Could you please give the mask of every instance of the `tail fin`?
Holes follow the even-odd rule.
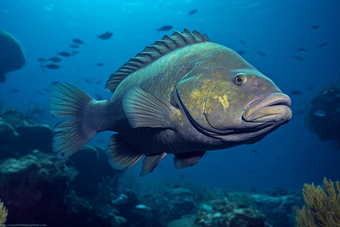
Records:
[[[64,118],[75,117],[75,119],[68,120],[60,122],[54,127],[53,142],[53,151],[57,153],[58,158],[68,157],[73,154],[86,144],[97,132],[84,124],[85,123],[82,119],[84,107],[88,104],[94,99],[88,95],[88,94],[76,86],[68,83],[60,83],[55,86],[50,98],[50,103],[49,101],[51,115],[58,118]]]

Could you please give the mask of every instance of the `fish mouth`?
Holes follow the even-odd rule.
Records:
[[[290,108],[291,104],[290,98],[286,95],[282,93],[275,93],[265,96],[261,97],[255,100],[248,104],[242,116],[242,119],[247,122],[261,123],[276,122],[280,124],[286,123],[290,120],[292,116],[292,112]]]

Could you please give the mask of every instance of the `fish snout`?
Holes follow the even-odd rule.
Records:
[[[254,101],[247,106],[242,117],[244,121],[251,122],[277,122],[278,124],[282,124],[286,123],[290,120],[292,116],[292,112],[290,108],[291,104],[291,99],[286,95],[282,93],[275,93],[260,98]]]

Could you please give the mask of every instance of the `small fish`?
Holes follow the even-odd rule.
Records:
[[[61,62],[59,61],[63,60],[58,57],[53,57],[48,59],[51,61],[54,62]]]
[[[88,79],[84,79],[84,81],[90,84],[93,83]]]
[[[307,51],[307,49],[303,48],[299,48],[298,51],[300,53],[306,53]]]
[[[264,57],[265,55],[266,57],[265,53],[261,52],[260,50],[258,53],[259,55]]]
[[[41,65],[42,68],[56,69],[60,68],[58,65],[54,64],[48,64],[46,65]]]
[[[160,31],[168,31],[172,29],[174,27],[170,25],[166,25],[158,29],[155,29],[159,32]]]
[[[112,33],[108,31],[107,32],[103,34],[98,36],[97,34],[97,38],[104,40],[107,40],[111,38],[113,34],[114,33]]]
[[[20,91],[18,89],[15,89],[11,90],[11,93],[18,93]]]
[[[325,43],[321,43],[318,47],[318,48],[322,48],[327,46],[328,44],[326,41]]]
[[[310,91],[315,87],[311,86],[306,90],[308,91]]]
[[[318,25],[315,25],[311,26],[312,30],[318,30],[320,26]]]
[[[71,44],[70,47],[75,48],[79,48],[79,46],[75,44]]]
[[[294,56],[291,58],[297,59],[295,60],[303,61],[303,58],[299,56]]]
[[[245,53],[245,51],[237,51],[238,54],[241,55]]]
[[[78,39],[73,39],[72,41],[77,44],[84,44],[84,42],[82,40]]]
[[[252,152],[254,153],[258,153],[258,151],[253,149]]]
[[[40,91],[37,91],[38,94],[43,95],[44,95],[44,93]]]
[[[52,91],[48,89],[49,88],[44,88],[44,91],[50,93]]]
[[[67,57],[71,56],[71,54],[67,52],[63,52],[65,51],[57,53],[59,55],[64,56],[62,57]]]
[[[102,63],[96,63],[95,66],[102,67],[105,65]]]
[[[239,42],[245,45],[245,42],[243,40],[239,40]]]
[[[291,94],[298,95],[302,94],[302,92],[298,90],[293,90],[292,92],[291,90]]]
[[[195,9],[191,11],[191,13],[190,11],[188,15],[192,15],[196,13],[196,12],[199,10]]]
[[[37,60],[42,63],[47,61],[48,60],[42,57],[38,58]]]
[[[55,81],[50,84],[55,85],[59,83],[58,81]]]
[[[320,117],[325,117],[327,115],[326,111],[319,109],[320,110],[316,110],[314,113],[315,116]]]

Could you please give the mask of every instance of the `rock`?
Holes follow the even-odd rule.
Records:
[[[0,117],[0,159],[2,159],[8,157],[10,154],[11,149],[10,148],[12,147],[19,141],[20,137],[19,135],[14,128],[14,127],[6,122]]]
[[[277,196],[275,197],[267,195],[252,195],[256,207],[267,216],[267,222],[276,227],[291,227],[295,226],[294,221],[294,216],[295,212],[294,210],[294,206],[300,206],[304,205],[302,196],[298,196],[291,194],[292,195]]]
[[[52,156],[42,153],[35,155],[26,155],[19,159],[8,159],[0,165],[0,197],[5,203],[9,211],[9,215],[7,221],[9,223],[29,223],[33,220],[37,223],[43,223],[49,226],[56,226],[58,222],[60,227],[66,223],[63,219],[64,213],[67,208],[63,202],[64,194],[67,188],[68,182],[72,181],[76,176],[77,172],[74,168],[65,166],[65,160],[58,160]]]

